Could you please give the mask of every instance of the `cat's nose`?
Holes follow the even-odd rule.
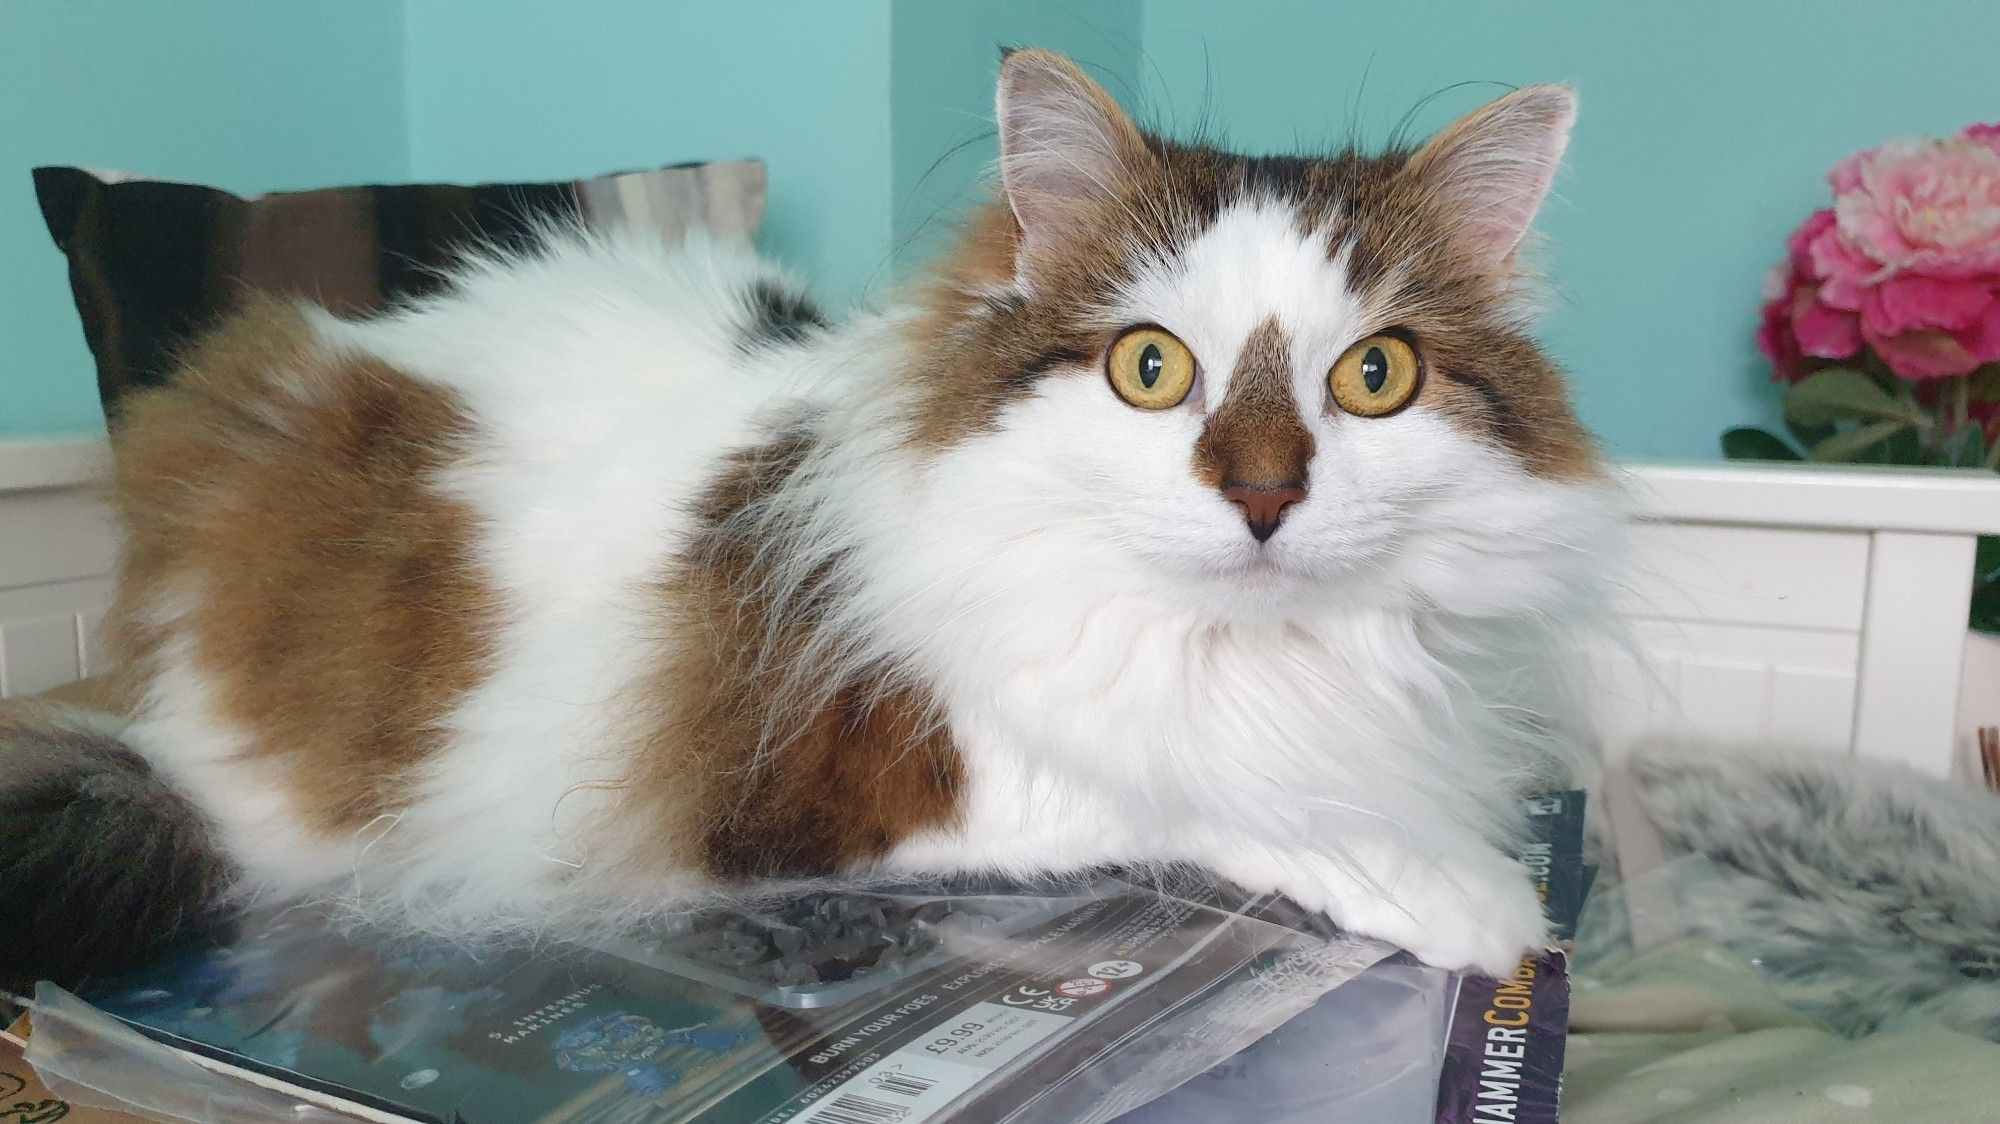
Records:
[[[1222,491],[1223,496],[1241,509],[1251,535],[1260,543],[1269,540],[1278,528],[1288,507],[1306,498],[1307,492],[1303,482],[1257,483],[1225,482]]]

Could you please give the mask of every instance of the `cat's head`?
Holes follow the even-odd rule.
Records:
[[[1078,567],[1096,557],[1167,595],[1226,614],[1291,613],[1325,600],[1432,604],[1473,615],[1537,610],[1559,596],[1600,524],[1601,467],[1592,442],[1572,413],[1558,368],[1527,334],[1519,248],[1550,186],[1575,113],[1572,93],[1557,86],[1523,88],[1473,112],[1413,152],[1248,158],[1144,134],[1099,86],[1060,55],[1021,49],[1003,60],[998,96],[1001,192],[939,275],[921,321],[916,442],[937,452],[940,479],[971,508],[1038,512],[1018,531],[1064,542]]]

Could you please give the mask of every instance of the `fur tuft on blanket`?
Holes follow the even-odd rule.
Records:
[[[1798,759],[1657,755],[1630,764],[1632,786],[1670,864],[1655,875],[1673,878],[1681,932],[1713,940],[1759,965],[1785,999],[1850,1036],[1929,1019],[2000,1042],[2000,798],[1883,763],[1836,758]]]

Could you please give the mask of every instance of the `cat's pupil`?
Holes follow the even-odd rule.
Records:
[[[1142,385],[1149,390],[1154,388],[1164,368],[1164,358],[1157,344],[1148,344],[1141,352],[1139,366],[1139,375]]]
[[[1365,355],[1361,366],[1363,379],[1369,393],[1379,393],[1386,382],[1389,371],[1389,364],[1382,350],[1378,348],[1370,348]]]

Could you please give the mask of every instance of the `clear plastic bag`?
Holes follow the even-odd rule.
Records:
[[[23,1055],[53,1094],[75,1105],[116,1110],[155,1119],[203,1124],[267,1124],[272,1121],[295,1121],[301,1124],[351,1124],[361,1114],[336,1111],[300,1096],[299,1092],[257,1083],[249,1075],[228,1073],[155,1041],[46,981],[37,987],[32,1008],[33,1031]],[[367,1113],[367,1119],[396,1119]]]
[[[349,932],[298,910],[254,920],[229,945],[190,949],[81,999],[45,988],[28,1057],[51,1081],[88,1102],[194,1121],[412,1119],[494,1124],[542,1120],[751,1122],[1102,1121],[1148,1101],[1241,1051],[1392,951],[1377,942],[1324,933],[1284,905],[1190,879],[1141,886],[1113,879],[1038,895],[937,886],[820,894],[776,907],[712,913],[627,955],[574,947],[488,955]]]
[[[1429,1121],[1436,1103],[1445,1050],[1445,1031],[1458,981],[1453,973],[1398,958],[1374,964],[1229,1060],[1189,1080],[1178,1089],[1119,1118],[1121,1124],[1206,1124],[1229,1119],[1254,1119],[1275,1124],[1334,1120]]]

